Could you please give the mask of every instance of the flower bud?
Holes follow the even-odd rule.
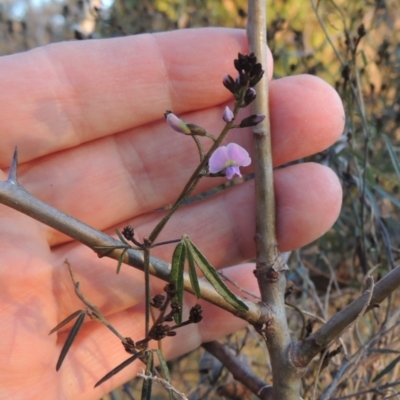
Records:
[[[251,102],[255,100],[256,96],[256,92],[254,88],[250,87],[246,92],[244,96],[244,106],[248,106]]]
[[[187,124],[170,111],[167,110],[165,114],[164,115],[166,119],[169,126],[174,130],[181,133],[186,134],[191,134],[191,131]]]
[[[254,68],[253,75],[250,80],[250,87],[253,87],[260,81],[264,74],[264,70],[262,68],[261,64],[257,63]]]
[[[233,94],[235,94],[236,90],[236,85],[234,80],[230,75],[226,74],[223,77],[223,85]]]
[[[265,119],[265,115],[255,114],[257,115],[252,115],[248,117],[243,119],[240,124],[239,127],[241,127],[241,128],[254,126],[258,124],[264,120]]]
[[[232,122],[234,118],[234,115],[231,109],[227,106],[226,106],[224,111],[223,114],[223,120],[227,123]]]

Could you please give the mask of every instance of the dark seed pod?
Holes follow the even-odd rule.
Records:
[[[191,308],[190,312],[189,321],[193,323],[199,323],[202,319],[202,310],[201,305],[197,304],[195,306]]]
[[[122,234],[127,240],[132,241],[134,238],[134,230],[132,226],[128,225],[129,226],[125,226],[122,231]]]
[[[158,309],[162,306],[164,302],[165,296],[161,294],[157,294],[159,295],[154,296],[151,303],[151,306],[157,309]]]

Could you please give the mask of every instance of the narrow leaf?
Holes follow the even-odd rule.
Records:
[[[384,134],[383,136],[385,141],[386,146],[389,153],[390,158],[398,178],[400,179],[400,165],[397,154],[396,153],[388,136]]]
[[[400,201],[377,185],[374,185],[373,187],[378,193],[384,197],[389,199],[396,207],[400,208]]]
[[[115,231],[117,234],[121,242],[130,247],[129,243],[126,240],[122,234],[117,228]]]
[[[368,64],[368,60],[364,51],[365,50],[362,50],[360,51],[363,62],[364,67],[366,67]]]
[[[189,274],[191,285],[193,289],[194,293],[198,299],[201,297],[201,293],[197,275],[193,257],[192,253],[187,249],[187,256],[189,268]],[[186,241],[185,244],[186,246]]]
[[[83,324],[86,313],[85,311],[81,311],[81,312],[75,323],[72,328],[61,351],[58,361],[57,360],[56,371],[58,371],[61,367],[63,362],[69,350],[79,331]]]
[[[49,332],[49,335],[57,331],[68,323],[79,315],[83,312],[84,312],[83,310],[79,310],[75,312],[61,322],[54,328]]]
[[[124,249],[121,253],[118,260],[117,269],[116,274],[119,274],[123,261],[124,256],[128,249],[126,248],[124,248]]]
[[[372,382],[376,382],[377,381],[382,377],[392,371],[397,364],[400,360],[400,356],[396,358],[391,362],[387,365],[387,367],[383,369],[380,373],[376,375]]]
[[[195,262],[201,270],[206,278],[220,295],[230,304],[238,310],[243,312],[248,310],[246,304],[239,300],[235,295],[226,285],[221,278],[215,269],[208,261],[205,257],[200,251],[190,240],[187,236],[184,239],[187,245],[188,251],[192,253],[193,258]]]
[[[151,396],[153,381],[151,378],[147,378],[149,379],[144,379],[143,385],[142,387],[141,400],[151,400]],[[154,357],[153,352],[149,352],[147,357],[147,361],[145,375],[147,376],[152,375],[152,374],[154,367]]]
[[[160,349],[157,349],[156,351],[160,362],[160,366],[165,380],[169,382],[171,381],[171,378],[168,366],[166,361]]]
[[[142,353],[139,352],[134,355],[126,360],[111,371],[107,374],[101,379],[96,383],[94,387],[96,387],[98,386],[116,374],[134,361],[139,357]]]
[[[365,192],[377,217],[380,217],[381,215],[381,210],[376,201],[375,197],[366,184],[365,188]]]
[[[185,260],[186,256],[186,246],[182,240],[176,247],[174,251],[172,259],[171,272],[171,282],[175,284],[175,286],[177,293],[172,300],[173,301],[182,304],[183,300],[184,284],[183,277]],[[180,314],[175,314],[174,318],[177,325],[182,322],[182,312],[178,313]]]
[[[160,349],[158,349],[156,350],[160,363],[160,365],[163,376],[166,381],[169,382],[171,381],[171,378],[168,366],[166,361]],[[172,390],[168,390],[169,396],[169,400],[174,400],[174,395]]]

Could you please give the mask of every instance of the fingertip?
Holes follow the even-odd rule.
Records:
[[[306,245],[322,236],[333,226],[339,215],[342,201],[342,189],[338,177],[330,168],[316,163],[306,163],[292,166],[276,171],[275,177],[276,181],[277,219],[277,234],[280,251],[289,251]],[[301,190],[296,189],[296,185],[301,185]]]
[[[274,151],[274,165],[278,165],[322,151],[334,143],[342,134],[345,120],[342,102],[336,91],[327,83],[318,77],[307,75],[298,75],[271,81],[270,90],[271,127],[273,134],[272,138]]]

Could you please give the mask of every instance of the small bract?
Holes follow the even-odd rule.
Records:
[[[247,166],[251,164],[251,159],[247,151],[239,145],[234,143],[231,143],[226,146],[222,146],[216,149],[210,158],[209,163],[209,173],[217,173],[221,171],[225,171],[226,177],[231,180],[235,175],[242,176],[239,168],[242,166]]]

